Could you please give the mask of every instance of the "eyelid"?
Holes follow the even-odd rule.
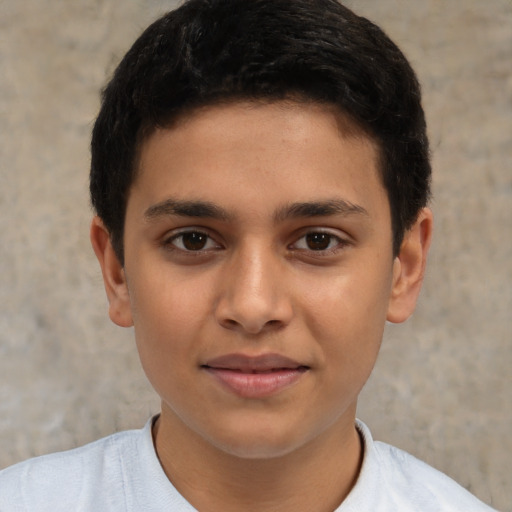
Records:
[[[218,242],[216,238],[212,236],[208,229],[194,226],[186,226],[188,227],[178,228],[166,233],[162,238],[162,245],[167,249],[180,251],[184,253],[195,254],[199,254],[222,248],[222,245]],[[183,247],[179,247],[175,244],[173,242],[183,236],[191,233],[197,233],[206,236],[208,239],[207,243],[212,241],[215,246],[196,250],[190,250]]]
[[[293,242],[287,245],[288,250],[311,254],[320,257],[332,254],[340,251],[352,243],[351,236],[337,229],[324,227],[316,227],[312,226],[299,230],[293,238]],[[162,237],[161,245],[166,249],[180,251],[187,254],[198,255],[224,248],[224,244],[218,241],[220,236],[212,235],[210,229],[197,226],[185,226],[187,227],[177,228],[168,232]],[[306,247],[302,248],[296,247],[299,241],[309,235],[318,233],[327,235],[336,241],[335,246],[324,249],[310,249]],[[210,247],[195,250],[191,250],[184,247],[180,247],[172,242],[189,233],[197,233],[206,236],[208,240],[207,243]]]
[[[300,236],[296,237],[294,242],[288,245],[291,249],[316,255],[320,257],[323,255],[335,253],[350,245],[351,241],[349,236],[342,233],[338,230],[322,227],[310,227],[300,232]],[[309,235],[318,233],[327,235],[338,241],[335,246],[324,249],[320,249],[316,250],[307,248],[294,248],[297,243]]]

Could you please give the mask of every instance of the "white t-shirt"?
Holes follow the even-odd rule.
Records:
[[[153,444],[150,419],[143,429],[118,433],[77,449],[48,455],[29,460],[0,471],[0,512],[143,512],[196,511],[178,492],[166,476],[159,462]],[[357,425],[364,441],[365,450],[362,468],[357,483],[336,512],[463,512],[488,512],[493,511],[448,477],[403,451],[381,442],[374,442],[368,428],[359,421]]]

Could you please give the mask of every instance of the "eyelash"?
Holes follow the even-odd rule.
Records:
[[[188,229],[190,230],[183,231],[176,233],[169,237],[164,240],[163,245],[167,248],[189,254],[197,254],[195,255],[203,254],[213,249],[220,249],[222,246],[219,244],[207,233],[198,229]],[[186,235],[195,235],[199,237],[206,237],[206,244],[213,243],[215,247],[204,248],[200,248],[196,250],[190,249],[184,246],[183,242]],[[181,239],[181,248],[175,242]]]
[[[315,249],[308,247],[301,247],[297,249],[318,256],[333,254],[348,245],[348,241],[339,236],[327,231],[319,229],[311,230],[305,233],[290,246],[297,246],[301,240],[305,240],[305,245],[307,245],[307,237],[318,237],[320,234],[320,239],[315,241],[321,244],[325,241],[322,237],[327,237],[328,247]],[[334,246],[330,245],[335,242]],[[311,242],[315,242],[314,240],[310,240]]]
[[[312,229],[303,234],[292,243],[286,247],[290,250],[309,254],[320,257],[324,255],[330,255],[335,253],[349,245],[349,241],[322,229]],[[172,235],[163,241],[163,246],[173,251],[180,251],[188,255],[195,256],[199,256],[209,252],[223,249],[222,245],[215,241],[215,239],[206,232],[199,229],[190,229],[188,230],[179,232]],[[305,240],[305,246],[308,242],[306,241],[307,237],[319,236],[323,237],[327,237],[328,247],[315,249],[304,247],[298,247],[300,241]],[[201,247],[195,250],[185,247],[184,242],[184,238],[186,235],[206,238],[205,245],[213,244],[213,247]],[[316,241],[321,243],[325,241],[321,238]],[[179,239],[181,242],[178,246]],[[333,241],[335,245],[332,246]]]

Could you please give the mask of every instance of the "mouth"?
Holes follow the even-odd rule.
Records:
[[[264,398],[282,391],[296,383],[309,371],[310,367],[278,354],[266,354],[254,357],[241,354],[228,354],[208,361],[200,367],[212,376],[227,390],[243,398]]]

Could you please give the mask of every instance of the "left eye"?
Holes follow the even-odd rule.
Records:
[[[338,237],[332,234],[324,232],[310,232],[303,236],[292,245],[296,249],[314,251],[323,251],[331,249],[341,244],[342,240]]]
[[[198,231],[191,231],[187,232],[184,232],[174,235],[167,243],[172,245],[184,251],[202,251],[216,248],[217,245],[210,236],[205,233]]]

